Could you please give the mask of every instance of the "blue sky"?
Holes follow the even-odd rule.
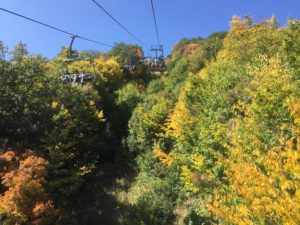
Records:
[[[184,37],[205,37],[214,32],[228,30],[232,15],[238,15],[242,16],[248,14],[253,15],[255,21],[271,17],[274,13],[282,26],[284,26],[290,17],[296,18],[300,19],[300,1],[296,0],[199,0],[154,0],[156,11],[161,42],[164,46],[167,55],[170,51],[175,43]],[[97,8],[91,0],[53,0],[49,1],[33,0],[0,0],[0,7],[13,11],[80,35],[112,45],[117,42],[136,43],[136,41],[117,25],[105,14]],[[1,11],[0,12],[0,38],[11,50],[15,44],[21,41],[26,43],[31,53],[40,53],[46,57],[50,58],[56,56],[62,46],[67,45],[70,39],[67,35],[49,29],[13,16]],[[151,9],[150,0],[97,0],[102,5],[134,34],[146,44],[144,48],[145,53],[147,54],[149,46],[156,43],[156,38]],[[77,40],[73,47],[78,50],[91,49],[107,52],[109,48],[97,45],[87,42],[81,40]]]

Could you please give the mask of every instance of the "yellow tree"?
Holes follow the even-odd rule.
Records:
[[[249,71],[253,78],[249,86],[244,89],[251,99],[248,103],[240,101],[234,109],[243,111],[244,117],[240,116],[232,121],[232,127],[228,133],[230,142],[228,146],[230,157],[223,160],[226,170],[229,185],[214,191],[214,198],[210,207],[212,213],[218,217],[223,224],[299,224],[300,220],[299,212],[300,206],[299,190],[300,186],[300,167],[299,163],[300,155],[300,125],[299,121],[300,111],[300,100],[296,96],[298,91],[296,84],[291,82],[292,74],[279,58],[268,59],[264,56],[259,58],[257,67],[250,67]]]

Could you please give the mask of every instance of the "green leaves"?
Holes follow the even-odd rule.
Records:
[[[291,21],[287,28],[279,29],[275,17],[255,24],[249,16],[244,19],[234,17],[231,30],[226,34],[215,34],[206,39],[183,40],[177,44],[167,62],[168,72],[159,79],[151,82],[144,97],[144,101],[136,107],[129,124],[130,132],[128,140],[130,150],[139,153],[139,167],[142,173],[152,178],[144,182],[150,186],[154,180],[173,175],[180,178],[180,197],[176,200],[182,204],[178,208],[186,210],[186,215],[178,214],[178,220],[187,223],[215,223],[214,216],[223,224],[262,224],[274,221],[279,224],[285,219],[289,211],[270,205],[269,194],[284,205],[289,201],[289,197],[284,197],[275,191],[278,183],[271,180],[281,176],[285,166],[276,167],[281,163],[291,165],[297,175],[298,168],[293,160],[279,159],[277,154],[289,154],[273,152],[284,145],[280,136],[290,137],[295,130],[289,108],[298,111],[298,105],[289,106],[291,97],[299,96],[298,71],[299,51],[297,45],[299,37],[298,21]],[[263,202],[270,208],[260,208],[248,198],[253,194],[258,202]],[[284,188],[298,187],[298,185],[285,176]],[[140,215],[144,212],[135,204],[135,209]],[[142,203],[148,193],[139,197]],[[154,154],[160,162],[156,162],[152,159]],[[166,168],[162,176],[160,166]],[[272,216],[275,211],[283,216]],[[297,157],[295,152],[287,157]],[[296,221],[295,216],[286,220]],[[151,195],[159,201],[160,196]],[[258,187],[260,182],[264,183],[263,187]],[[258,191],[261,196],[255,196]],[[297,209],[297,202],[293,201]],[[151,205],[144,206],[151,209]],[[148,164],[143,163],[152,161]]]

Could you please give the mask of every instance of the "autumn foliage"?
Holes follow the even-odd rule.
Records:
[[[119,165],[127,163],[136,169],[137,175],[132,184],[126,184],[121,194],[126,206],[123,223],[128,225],[211,224],[238,225],[300,225],[300,88],[299,77],[300,41],[300,21],[293,19],[286,26],[280,27],[275,17],[255,23],[251,16],[241,17],[233,16],[228,32],[215,33],[206,38],[184,39],[176,43],[171,54],[166,58],[167,72],[153,77],[142,62],[143,51],[136,45],[117,44],[108,54],[81,52],[74,52],[79,56],[89,56],[93,59],[94,69],[89,62],[75,62],[69,65],[70,71],[82,70],[96,73],[97,77],[94,83],[85,85],[65,85],[52,78],[60,71],[59,65],[67,56],[66,48],[54,59],[50,60],[28,55],[23,46],[19,46],[14,62],[1,60],[0,69],[7,79],[0,75],[0,116],[6,120],[0,120],[0,223],[42,225],[49,224],[81,224],[78,198],[91,193],[80,193],[82,187],[105,173],[100,167],[107,162]],[[134,65],[135,69],[128,69],[129,64]],[[96,214],[101,217],[102,210]]]
[[[152,162],[147,154],[139,158],[141,171],[153,179],[163,180],[173,186],[169,190],[174,192],[169,201],[173,202],[172,212],[177,215],[176,224],[300,224],[299,213],[300,208],[299,195],[299,97],[298,66],[295,62],[299,48],[295,46],[296,34],[299,30],[299,22],[292,19],[286,27],[280,29],[275,17],[255,23],[249,15],[244,18],[234,16],[230,23],[231,27],[214,57],[205,58],[203,67],[193,71],[203,60],[203,56],[209,56],[205,50],[203,40],[184,40],[176,44],[169,59],[169,76],[161,79],[165,86],[156,93],[161,95],[160,101],[166,98],[171,101],[160,121],[144,127],[148,116],[162,103],[152,103],[146,96],[144,108],[140,105],[134,113],[140,113],[138,121],[133,115],[130,129],[144,129],[139,134],[152,128],[159,127],[151,138],[146,139],[152,148],[147,145],[144,149],[152,149]],[[176,99],[168,97],[164,90],[170,91],[167,86],[173,85],[172,81],[182,82],[178,90],[172,86]],[[175,178],[180,182],[176,185],[172,184]],[[216,39],[212,38],[208,43],[213,43]],[[181,78],[175,76],[178,71]],[[168,196],[168,190],[162,195]],[[139,138],[132,142],[139,143]],[[130,135],[136,135],[132,130]]]

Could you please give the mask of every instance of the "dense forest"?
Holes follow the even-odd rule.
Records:
[[[143,61],[143,52],[141,46],[118,43],[107,53],[92,51],[72,52],[78,57],[88,57],[92,59],[94,67],[88,62],[76,61],[69,66],[69,71],[91,71],[95,69],[96,79],[85,84],[65,84],[60,81],[59,75],[63,69],[62,62],[68,58],[68,48],[63,48],[56,58],[47,59],[40,55],[27,53],[26,44],[21,42],[10,52],[1,41],[0,43],[0,224],[7,225],[66,225],[102,224],[107,225],[208,225],[212,224],[237,225],[300,225],[300,84],[300,21],[291,18],[286,26],[281,28],[274,17],[255,24],[249,15],[243,18],[234,16],[230,23],[230,31],[213,33],[207,38],[183,39],[175,44],[171,53],[166,60],[166,71],[162,73],[150,71]],[[135,65],[128,69],[127,64]]]

